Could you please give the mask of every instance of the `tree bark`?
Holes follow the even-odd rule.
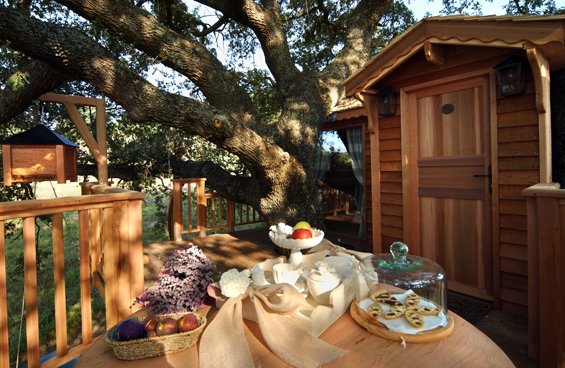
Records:
[[[37,61],[31,61],[21,72],[26,75],[23,88],[18,88],[8,85],[5,89],[0,91],[0,123],[8,121],[20,114],[36,99],[42,94],[50,91],[59,86],[64,82],[70,78],[56,71],[44,63]]]
[[[128,118],[135,122],[170,126],[201,137],[238,156],[249,172],[249,177],[231,175],[219,165],[210,162],[200,163],[174,161],[174,170],[179,176],[207,178],[207,183],[224,196],[250,205],[259,211],[269,223],[289,222],[306,219],[317,225],[322,222],[317,203],[318,192],[313,164],[321,125],[341,94],[341,81],[360,67],[369,55],[370,41],[386,1],[362,0],[348,18],[349,31],[343,48],[334,62],[321,72],[299,70],[292,57],[281,20],[279,2],[272,0],[203,0],[197,1],[220,11],[226,17],[253,30],[261,45],[280,94],[283,98],[281,115],[274,125],[266,125],[257,117],[250,98],[236,76],[219,62],[204,45],[167,27],[146,11],[125,0],[56,0],[86,19],[97,24],[142,52],[187,77],[200,89],[206,98],[205,102],[173,94],[157,88],[128,67],[113,54],[77,28],[65,27],[42,21],[6,6],[0,6],[0,41],[9,41],[9,46],[44,64],[32,73],[26,90],[13,95],[6,91],[0,92],[0,101],[21,101],[4,113],[0,111],[0,122],[5,122],[34,98],[68,80],[86,81],[127,110]]]

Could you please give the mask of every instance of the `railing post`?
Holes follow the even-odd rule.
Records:
[[[91,299],[90,276],[90,265],[89,252],[90,248],[89,233],[89,218],[87,210],[79,211],[79,237],[80,271],[80,297],[81,313],[82,343],[84,344],[88,344],[92,342],[92,326]]]
[[[142,200],[133,200],[128,203],[129,236],[128,240],[129,246],[129,258],[131,274],[130,275],[130,302],[143,292],[144,284],[143,246],[142,235]]]
[[[26,217],[23,221],[24,255],[24,293],[26,312],[26,329],[27,351],[27,363],[29,368],[35,368],[40,366],[39,343],[39,325],[38,312],[37,289],[37,271],[35,223],[35,217]]]
[[[544,183],[535,185],[524,190],[521,194],[527,197],[528,205],[528,272],[529,308],[528,315],[529,355],[538,358],[539,367],[562,367],[565,362],[565,333],[563,329],[565,325],[565,271],[562,257],[565,253],[565,190],[559,190],[559,185],[554,183]]]
[[[0,368],[10,368],[9,353],[9,340],[8,317],[7,292],[6,266],[5,227],[3,219],[0,223]]]
[[[539,304],[542,308],[539,314],[539,321],[541,334],[539,339],[540,347],[539,361],[540,367],[558,367],[561,354],[561,342],[560,337],[562,333],[560,326],[556,326],[562,319],[562,315],[560,295],[563,289],[560,283],[559,265],[560,259],[560,247],[559,210],[558,199],[537,197],[537,214],[552,214],[547,216],[538,216],[538,244]]]
[[[205,178],[199,178],[197,182],[196,192],[197,198],[197,219],[201,237],[206,237],[206,218],[207,214],[206,212],[207,202],[205,190]]]
[[[235,228],[235,203],[231,200],[227,200],[227,218],[228,232],[234,232]]]
[[[118,292],[117,283],[119,264],[119,252],[117,238],[117,226],[113,224],[114,208],[105,208],[102,215],[103,231],[102,247],[104,256],[104,272],[103,276],[105,281],[105,298],[106,320],[106,328],[109,329],[120,321],[118,303]]]
[[[173,180],[173,191],[172,196],[173,210],[173,240],[178,241],[182,240],[182,187],[183,183],[177,180]],[[189,196],[190,194],[190,183],[189,185]]]
[[[61,357],[67,354],[68,350],[66,304],[65,273],[64,236],[63,238],[63,214],[53,214],[52,220],[53,228],[52,234],[53,244],[54,296],[55,300],[54,304],[55,308],[56,346],[57,356]]]

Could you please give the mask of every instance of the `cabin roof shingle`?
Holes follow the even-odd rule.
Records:
[[[77,147],[77,145],[66,138],[45,126],[40,124],[28,130],[10,137],[1,142],[1,144],[12,145],[64,145],[73,147]]]
[[[565,15],[525,16],[456,16],[441,16],[425,18],[398,36],[377,55],[367,62],[364,67],[344,81],[347,96],[351,96],[368,88],[418,52],[423,49],[425,44],[500,47],[523,49],[533,47],[538,48],[541,52],[550,62],[552,69],[565,67]]]

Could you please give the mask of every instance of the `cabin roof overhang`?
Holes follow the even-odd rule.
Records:
[[[441,63],[441,50],[437,52],[441,45],[452,45],[511,48],[528,50],[534,48],[540,51],[548,60],[553,71],[565,66],[565,16],[447,16],[426,18],[419,22],[397,37],[377,55],[367,62],[363,68],[344,81],[346,96],[354,96],[368,90],[415,54],[423,50],[428,61],[435,63]]]

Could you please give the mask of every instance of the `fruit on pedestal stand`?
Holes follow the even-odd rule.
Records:
[[[156,328],[156,332],[158,336],[163,336],[172,334],[177,333],[177,320],[173,318],[168,318],[168,317],[160,320]]]
[[[191,331],[197,328],[199,325],[197,317],[192,313],[189,313],[185,315],[178,319],[177,326],[178,328],[178,332],[186,332]]]
[[[309,229],[301,228],[300,229],[294,230],[292,234],[292,239],[307,239],[312,238],[312,233]]]
[[[293,230],[303,229],[307,229],[311,230],[311,225],[306,221],[300,221],[294,225]]]

